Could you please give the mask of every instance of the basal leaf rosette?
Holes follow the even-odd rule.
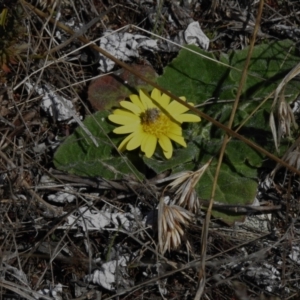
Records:
[[[171,159],[173,152],[173,146],[171,140],[185,147],[187,146],[183,137],[181,125],[184,122],[198,122],[202,119],[195,115],[186,113],[189,109],[155,88],[150,95],[145,91],[141,89],[138,95],[134,94],[129,96],[130,101],[120,101],[121,108],[115,109],[112,114],[108,117],[110,121],[121,126],[114,129],[113,132],[117,134],[130,134],[118,145],[118,150],[122,151],[126,150],[130,151],[140,147],[148,158],[152,157],[155,151],[158,142],[166,158]],[[184,101],[186,101],[186,97],[179,97]]]

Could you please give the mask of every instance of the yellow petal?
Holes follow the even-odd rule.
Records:
[[[155,108],[156,107],[148,94],[145,90],[141,89],[139,92],[141,103],[142,101],[143,105],[146,109],[152,108]]]
[[[147,142],[149,134],[145,132],[143,134],[143,138],[141,144],[141,149],[144,153],[145,151],[145,149],[147,145]]]
[[[172,144],[170,140],[167,136],[163,135],[161,135],[158,140],[159,144],[163,150],[164,151],[172,151]]]
[[[161,93],[160,90],[159,90],[156,88],[154,88],[151,93],[151,98],[158,102],[159,102],[161,97]]]
[[[131,123],[127,125],[121,126],[114,129],[113,132],[117,134],[125,134],[133,132],[135,132],[139,126],[142,126],[136,122],[135,123]]]
[[[175,135],[171,133],[168,133],[168,137],[171,139],[184,147],[186,147],[187,146],[185,141],[183,137],[181,136]]]
[[[151,158],[153,155],[155,151],[157,143],[157,138],[153,135],[148,135],[148,136],[146,140],[147,141],[143,141],[144,145],[144,150],[146,157]]]
[[[184,122],[200,122],[201,120],[202,119],[198,116],[193,114],[182,114],[180,115],[175,117],[177,121],[181,123]]]
[[[168,105],[166,109],[167,109],[167,110],[172,116],[176,116],[185,112],[189,110],[190,109],[186,107],[178,102],[174,100],[175,101],[173,101]]]
[[[130,111],[129,111],[125,109],[117,109],[113,111],[113,114],[116,115],[120,115],[129,117],[136,120],[137,119],[139,119],[139,116],[138,116]]]
[[[134,94],[130,95],[129,97],[132,103],[138,106],[141,110],[141,111],[145,111],[146,107],[144,107],[144,106],[140,99],[138,95]]]
[[[132,112],[136,115],[138,115],[142,112],[141,108],[137,105],[131,102],[127,101],[120,101],[120,106],[121,106],[126,109]]]
[[[171,142],[169,138],[163,135],[159,138],[158,142],[163,150],[163,152],[166,158],[169,159],[172,157],[173,151],[173,147]]]
[[[135,149],[137,148],[141,145],[143,138],[144,137],[142,133],[138,132],[135,132],[135,135],[133,137],[128,143],[126,147],[126,149],[130,151]]]
[[[162,94],[160,101],[161,106],[165,108],[169,105],[171,99],[168,95],[164,94]]]
[[[158,89],[154,88],[151,93],[151,98],[155,100],[154,101],[158,103],[158,105],[164,108],[166,108],[167,107],[169,103],[171,98],[167,95],[165,94],[161,94],[161,93]]]
[[[182,130],[181,126],[174,122],[171,122],[171,124],[169,128],[168,132],[178,135],[182,135]]]
[[[173,149],[172,147],[172,151],[163,151],[164,156],[168,159],[170,159],[172,157],[173,153]]]
[[[130,117],[121,115],[109,115],[108,118],[110,121],[120,125],[128,125],[133,123],[138,124],[140,121],[138,117],[136,120]]]
[[[132,133],[126,137],[120,144],[118,147],[119,152],[120,151],[122,151],[126,150],[126,146],[129,140],[131,140],[134,135],[134,133]]]

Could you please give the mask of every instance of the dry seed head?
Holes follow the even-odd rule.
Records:
[[[174,179],[168,186],[170,192],[174,192],[174,200],[175,204],[185,208],[194,213],[198,212],[200,208],[200,202],[194,188],[208,167],[211,161],[210,159],[203,167],[198,170],[194,172],[189,171],[177,173],[169,177]]]
[[[278,152],[278,146],[280,143],[281,137],[286,136],[290,136],[291,130],[290,132],[291,124],[292,124],[297,130],[298,126],[295,121],[294,114],[289,104],[286,102],[284,94],[284,89],[283,89],[280,94],[278,103],[277,104],[277,110],[278,122],[277,135],[276,132],[276,127],[274,118],[273,113],[271,113],[270,118],[270,124],[275,144],[277,150]]]
[[[278,132],[278,136],[280,137],[284,135],[286,135],[290,136],[290,130],[291,124],[292,122],[294,126],[297,127],[292,109],[291,109],[289,104],[285,101],[281,101],[279,105],[278,112],[279,125]]]
[[[278,86],[276,90],[271,112],[269,122],[274,141],[275,145],[277,151],[279,151],[279,147],[280,141],[282,136],[286,135],[290,136],[291,122],[296,130],[298,126],[295,121],[294,114],[290,106],[285,99],[285,87],[283,84],[286,79],[286,77],[282,83]],[[276,125],[274,114],[277,113],[278,120],[278,124]],[[294,75],[290,73],[287,75],[290,81],[290,75]]]
[[[158,232],[159,252],[163,254],[167,251],[178,248],[180,246],[184,232],[184,227],[188,225],[191,221],[193,216],[190,212],[176,205],[166,205],[162,196],[159,203],[158,212]],[[190,245],[187,243],[188,247]]]

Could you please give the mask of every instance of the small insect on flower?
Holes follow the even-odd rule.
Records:
[[[120,151],[129,150],[133,150],[140,147],[148,158],[152,157],[158,143],[167,159],[171,158],[173,153],[173,148],[171,140],[185,147],[187,146],[182,134],[181,124],[184,122],[198,122],[202,119],[196,115],[185,113],[190,109],[174,100],[172,102],[170,97],[162,93],[157,89],[153,89],[150,95],[143,90],[139,90],[139,95],[129,95],[130,101],[120,101],[121,108],[113,110],[113,114],[109,115],[109,120],[121,126],[112,131],[117,134],[129,134],[121,143],[118,148]],[[184,101],[186,101],[185,97],[179,97]]]
[[[151,108],[153,109],[148,109],[144,112],[140,114],[142,123],[149,124],[154,123],[159,117],[160,113],[158,109],[156,108]]]

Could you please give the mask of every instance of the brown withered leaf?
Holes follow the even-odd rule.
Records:
[[[101,111],[118,105],[119,101],[123,100],[131,94],[138,94],[138,90],[143,88],[150,91],[151,87],[133,74],[126,70],[122,70],[115,74],[105,75],[93,81],[90,85],[88,91],[88,99],[95,110]],[[138,72],[154,82],[157,75],[155,71],[151,66],[145,65],[132,65],[131,67]]]

